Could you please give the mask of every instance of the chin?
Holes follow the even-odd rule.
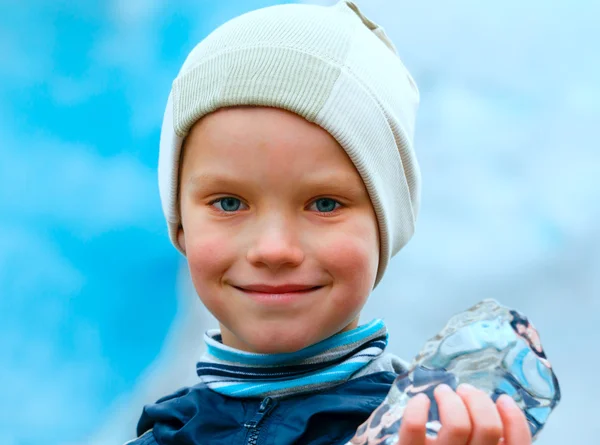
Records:
[[[268,329],[266,326],[258,337],[255,332],[250,334],[247,338],[247,343],[254,352],[265,354],[288,353],[297,351],[305,348],[324,339],[314,333],[310,333],[305,331],[296,333],[288,327],[284,326],[281,330],[277,329]]]

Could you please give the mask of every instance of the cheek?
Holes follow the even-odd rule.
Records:
[[[225,272],[231,265],[235,257],[235,249],[230,237],[215,231],[207,231],[202,234],[186,234],[186,256],[188,261],[193,282],[199,295],[202,297],[210,295],[210,289],[214,286],[220,284],[221,278]],[[210,236],[206,235],[210,232]]]
[[[367,220],[342,230],[337,230],[326,237],[326,241],[318,252],[320,262],[334,275],[334,279],[347,283],[358,290],[370,292],[374,283],[377,271],[379,259],[379,249],[377,227],[373,221]]]
[[[235,259],[231,238],[226,237],[217,231],[208,231],[198,234],[186,235],[187,258],[192,282],[197,294],[205,307],[219,320],[228,320],[228,309],[227,300],[222,298],[221,290],[223,277]]]

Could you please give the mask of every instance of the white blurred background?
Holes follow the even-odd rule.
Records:
[[[214,28],[235,15],[278,1],[112,1],[80,3],[0,0],[0,257],[0,434],[7,445],[52,444],[119,444],[134,437],[135,425],[143,405],[195,380],[195,363],[203,350],[202,332],[217,325],[198,302],[181,257],[170,247],[160,210],[155,171],[160,123],[170,84],[188,51]],[[365,309],[361,320],[384,317],[390,332],[390,350],[408,360],[454,314],[490,296],[527,314],[540,332],[548,356],[561,383],[563,398],[537,443],[542,445],[597,444],[600,431],[595,405],[600,396],[597,383],[600,313],[600,52],[600,2],[556,0],[518,2],[357,0],[364,13],[385,28],[421,89],[421,106],[417,123],[416,145],[423,176],[422,207],[415,237],[395,259]]]

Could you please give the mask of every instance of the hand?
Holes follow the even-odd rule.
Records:
[[[437,438],[425,437],[426,425],[430,404],[429,398],[425,394],[420,394],[412,398],[408,403],[404,413],[399,435],[398,445],[530,445],[532,440],[529,428],[524,414],[512,398],[506,395],[499,396],[496,405],[487,394],[470,385],[460,385],[455,393],[448,385],[440,385],[435,389],[434,394],[439,410],[440,420],[442,425]]]

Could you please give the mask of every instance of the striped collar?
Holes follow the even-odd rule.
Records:
[[[198,377],[213,391],[232,397],[250,397],[281,396],[305,393],[334,386],[349,380],[353,375],[382,354],[387,344],[387,330],[382,320],[377,319],[349,331],[339,333],[322,341],[295,352],[272,354],[259,354],[242,351],[223,345],[219,330],[208,330],[203,338],[208,349],[197,366]]]

